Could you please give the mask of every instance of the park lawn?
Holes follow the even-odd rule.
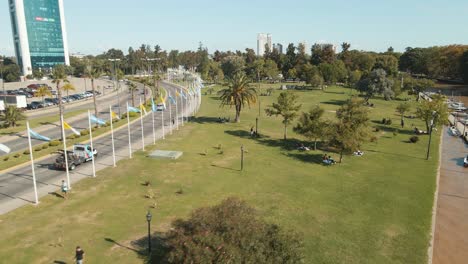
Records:
[[[150,149],[179,150],[185,154],[176,161],[153,160],[146,157],[147,152],[138,152],[133,159],[119,162],[118,167],[100,171],[96,179],[86,179],[75,185],[69,200],[65,200],[52,195],[42,199],[39,207],[27,206],[0,217],[0,258],[8,262],[27,263],[49,263],[53,261],[71,262],[75,245],[84,247],[89,263],[142,263],[145,256],[146,212],[149,206],[154,206],[152,228],[158,232],[168,231],[171,220],[188,216],[193,209],[218,203],[226,197],[236,196],[246,200],[268,221],[300,233],[304,240],[305,263],[426,263],[430,235],[431,213],[435,188],[439,135],[434,136],[431,160],[425,161],[426,135],[417,144],[407,143],[411,133],[411,123],[422,128],[422,122],[418,120],[407,120],[408,127],[393,134],[397,126],[383,126],[375,135],[379,138],[377,143],[368,143],[362,149],[365,153],[363,157],[345,156],[342,164],[329,167],[321,165],[322,151],[298,152],[295,148],[296,140],[290,140],[286,144],[281,140],[283,128],[279,118],[267,117],[261,112],[259,131],[265,137],[258,139],[250,139],[247,132],[254,123],[259,110],[254,106],[241,112],[241,123],[218,124],[217,117],[233,117],[233,110],[218,108],[219,100],[214,96],[204,96],[201,110],[193,121]],[[326,91],[298,91],[304,111],[319,103],[328,111],[327,116],[333,119],[334,112],[349,95],[350,89],[331,87]],[[372,121],[390,117],[399,125],[394,109],[397,103],[374,99],[375,107],[371,109]],[[247,149],[244,171],[240,171],[240,145]],[[273,96],[260,98],[263,106],[270,104],[280,92],[276,90]],[[156,196],[152,199],[144,198],[151,190]],[[291,129],[288,136],[301,140]],[[143,181],[151,181],[151,187],[142,186]],[[372,126],[381,126],[373,121]],[[336,158],[338,154],[328,153]]]
[[[32,118],[28,117],[31,129],[32,128],[37,127],[42,125],[46,125],[52,123],[59,122],[58,112],[48,116],[36,118]],[[0,136],[14,134],[19,132],[26,131],[26,120],[21,120],[23,121],[19,121],[16,127],[2,128],[0,128]],[[87,111],[84,109],[80,110],[77,110],[65,113],[64,115],[64,119],[74,117],[81,114],[85,113]]]

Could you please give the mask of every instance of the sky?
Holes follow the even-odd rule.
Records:
[[[453,44],[468,44],[468,0],[325,0],[320,1],[312,0],[265,1],[261,0],[165,0],[64,0],[69,46],[70,52],[97,55],[111,48],[122,49],[126,54],[129,46],[138,47],[142,44],[159,45],[164,49],[195,50],[201,41],[211,54],[216,50],[244,50],[248,48],[256,49],[256,41],[257,33],[271,33],[273,42],[282,44],[306,42],[309,48],[314,43],[331,43],[338,45],[343,42],[351,43],[351,49],[378,51],[384,51],[391,46],[397,51],[403,51],[407,47],[424,47]],[[13,56],[14,52],[10,20],[8,9],[8,1],[3,0],[0,4],[0,55]]]

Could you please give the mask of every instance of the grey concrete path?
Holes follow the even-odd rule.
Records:
[[[0,214],[3,214],[25,205],[31,205],[34,199],[31,170],[30,163],[14,170],[0,174]],[[61,181],[66,178],[66,173],[63,171],[54,170],[53,165],[56,156],[49,156],[35,163],[36,174],[39,197],[45,196],[59,189]],[[113,165],[112,159],[111,136],[108,134],[94,140],[94,146],[99,152],[99,156],[96,160],[96,171]],[[114,134],[116,149],[116,159],[119,160],[129,158],[127,126],[123,126],[118,130],[116,130]],[[131,134],[132,150],[135,151],[142,148],[142,134],[140,120],[138,119],[131,124],[132,129]],[[75,182],[92,176],[92,163],[89,162],[84,165],[78,166],[76,170],[70,173],[72,186]],[[148,113],[144,118],[144,123],[145,145],[153,144],[152,123],[152,114]],[[155,115],[155,125],[157,129],[157,138],[162,138],[162,113],[158,111]],[[169,110],[165,110],[164,114],[165,134],[170,133],[170,129]],[[199,99],[193,98],[192,109],[184,109],[187,114],[196,110],[198,106],[194,103]],[[176,86],[169,84],[164,84],[164,87],[169,90],[174,90]],[[178,98],[179,113],[183,110],[180,106],[182,98]],[[171,108],[172,113],[175,113],[175,106],[168,104]]]
[[[449,132],[447,128],[444,128],[442,143],[442,149],[439,185],[439,191],[437,199],[437,205],[432,263],[437,264],[464,264],[468,263],[468,168],[463,168],[463,159],[468,153],[468,147],[461,138],[452,136]]]

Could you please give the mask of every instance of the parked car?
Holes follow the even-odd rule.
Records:
[[[451,126],[449,129],[450,132],[452,136],[459,136],[459,134],[457,128],[455,126]]]
[[[44,101],[49,104],[50,103],[52,105],[54,105],[58,104],[58,100],[55,98],[45,98]]]
[[[27,108],[33,110],[31,109],[36,109],[43,108],[46,106],[41,102],[37,101],[35,101],[31,102],[30,104],[28,104]]]
[[[23,95],[27,97],[25,98],[31,98],[34,96],[32,94],[27,92],[20,91],[15,94],[19,95]]]

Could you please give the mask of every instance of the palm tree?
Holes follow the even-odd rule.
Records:
[[[69,83],[65,84],[62,88],[63,91],[66,91],[67,97],[67,99],[69,95],[69,91],[74,91],[76,90],[74,85],[70,84],[72,83]]]
[[[301,104],[297,103],[298,99],[298,95],[294,94],[290,92],[282,92],[279,96],[276,103],[274,103],[269,107],[265,111],[268,116],[283,116],[284,132],[284,140],[288,139],[287,138],[287,126],[297,117],[299,109],[301,108]]]
[[[221,106],[235,106],[236,114],[235,118],[235,122],[240,122],[240,113],[242,109],[246,104],[250,107],[251,104],[255,104],[257,100],[257,93],[255,89],[250,86],[250,82],[244,72],[241,72],[234,75],[229,81],[226,88],[218,92],[220,96],[221,102]]]
[[[44,105],[44,97],[47,96],[51,96],[52,94],[47,86],[40,86],[35,93],[35,96],[38,96],[42,98],[42,102]]]
[[[93,101],[95,113],[96,118],[98,116],[98,112],[96,100],[96,92],[94,82],[94,80],[100,78],[102,74],[100,70],[96,68],[93,68],[89,73],[89,77],[91,80],[92,89],[93,95]]]
[[[7,127],[11,127],[10,126],[14,127],[16,126],[18,121],[26,119],[25,118],[25,117],[21,111],[21,110],[14,106],[9,105],[5,110],[2,116],[0,116],[1,120],[5,123]]]
[[[135,99],[134,93],[137,89],[137,85],[132,82],[130,82],[128,86],[128,88],[131,93],[132,102],[132,106],[135,106],[134,98]]]
[[[57,94],[59,107],[59,116],[60,118],[63,114],[63,107],[61,89],[60,84],[63,83],[69,83],[66,72],[65,65],[57,65],[53,68],[51,76],[52,82],[53,83],[57,84],[56,85]],[[63,124],[60,124],[60,129],[62,125]],[[63,134],[62,136],[61,135],[63,141]]]
[[[161,75],[156,71],[155,70],[154,77],[154,85],[155,91],[152,95],[154,99],[154,97],[159,97],[159,83],[162,79]]]

